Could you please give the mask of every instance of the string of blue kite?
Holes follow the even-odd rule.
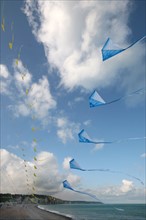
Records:
[[[101,51],[102,51],[102,57],[103,61],[104,61],[124,51],[128,49],[137,43],[138,43],[146,38],[146,36],[143,37],[133,43],[127,47],[126,48],[122,48],[118,45],[112,42],[113,41],[109,38],[108,38]]]
[[[126,98],[137,94],[138,95],[144,94],[146,92],[145,88],[140,88],[142,89],[139,89],[130,93],[126,95],[111,101],[107,102],[105,102],[105,100],[100,96],[96,90],[93,92],[89,98],[89,103],[90,107],[97,107],[99,106],[111,104],[115,102],[119,101],[123,99],[127,99]]]
[[[73,159],[69,161],[70,167],[71,169],[75,169],[83,171],[95,171],[108,172],[122,174],[126,175],[132,178],[137,180],[143,185],[144,185],[143,181],[140,179],[132,175],[119,171],[113,171],[109,169],[82,169],[79,164],[74,160],[76,159]]]

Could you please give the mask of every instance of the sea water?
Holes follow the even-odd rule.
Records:
[[[69,204],[49,205],[41,205],[40,208],[56,213],[66,216],[72,217],[72,219],[77,220],[146,220],[146,205],[144,204],[121,204],[109,205],[92,203],[88,204],[83,204],[78,203],[74,204]]]

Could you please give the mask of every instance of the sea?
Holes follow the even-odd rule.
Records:
[[[73,204],[67,204],[47,205],[41,205],[38,207],[44,210],[59,214],[65,216],[71,217],[74,220],[146,220],[146,204],[108,204],[110,205],[92,203],[86,204],[77,203]]]

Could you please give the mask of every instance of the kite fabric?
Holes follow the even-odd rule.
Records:
[[[75,169],[83,171],[97,171],[106,172],[117,173],[126,175],[132,178],[137,180],[143,185],[144,185],[143,181],[140,179],[132,175],[119,171],[113,171],[109,169],[82,169],[79,164],[74,160],[76,159],[73,159],[69,161],[70,167],[71,169]]]
[[[90,140],[87,136],[86,138],[87,134],[86,134],[84,129],[82,129],[78,134],[79,142],[86,143],[101,144],[106,144],[119,143],[123,141],[134,140],[138,140],[145,139],[146,137],[142,137],[128,138],[121,140],[107,141],[94,141]]]
[[[94,200],[100,201],[95,195],[85,192],[76,190],[71,187],[70,183],[66,180],[64,180],[63,183],[63,187],[67,189],[69,189],[73,191],[78,193],[83,194],[90,196],[90,197],[96,199]]]
[[[125,48],[122,48],[115,44],[115,42],[114,44],[110,38],[108,38],[101,51],[102,51],[102,57],[103,61],[104,61],[124,51],[128,49],[137,43],[138,43],[146,38],[146,36],[145,36],[141,38],[140,39],[133,43],[129,46]]]
[[[94,92],[90,95],[89,100],[89,102],[90,108],[94,107],[98,107],[98,106],[111,104],[115,102],[119,101],[126,98],[137,94],[137,95],[140,94],[144,94],[146,92],[145,88],[140,88],[142,89],[139,89],[135,91],[133,91],[133,92],[121,97],[111,101],[107,102],[105,102],[101,96],[100,96],[96,90],[94,90]]]

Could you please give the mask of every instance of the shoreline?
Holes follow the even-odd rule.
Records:
[[[64,217],[68,219],[73,220],[73,216],[63,213],[58,212],[58,211],[46,209],[40,206],[35,206],[39,209],[47,212],[54,214]]]
[[[18,220],[16,219],[23,220],[72,220],[72,218],[71,217],[62,215],[58,213],[52,212],[51,211],[39,208],[37,205],[27,204],[15,204],[7,205],[3,204],[0,208],[0,220]]]

